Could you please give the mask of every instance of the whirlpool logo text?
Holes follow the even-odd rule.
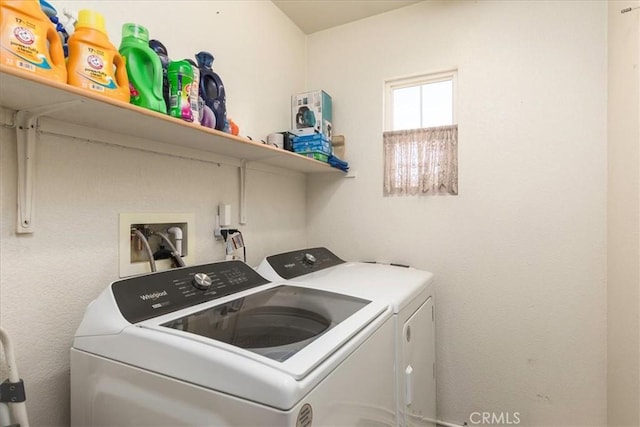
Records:
[[[167,296],[168,295],[166,290],[162,290],[164,291],[159,291],[152,293],[141,295],[140,294],[140,298],[144,301],[151,300],[156,300],[161,297],[163,296]]]

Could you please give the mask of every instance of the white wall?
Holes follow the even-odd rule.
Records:
[[[423,3],[311,35],[308,39],[308,89],[323,89],[333,96],[335,132],[346,136],[347,158],[358,177],[338,182],[324,177],[310,178],[308,195],[309,244],[329,246],[344,258],[402,262],[435,272],[437,279],[437,369],[439,418],[461,423],[474,411],[519,412],[522,426],[601,426],[606,424],[606,164],[607,17],[606,2],[447,1]],[[458,67],[460,196],[382,198],[382,100],[384,79],[418,73],[444,70]]]
[[[239,193],[238,168],[215,163],[215,157],[204,155],[202,160],[191,160],[84,140],[44,134],[40,137],[37,154],[36,232],[32,235],[15,235],[16,179],[16,152],[14,131],[1,127],[0,132],[1,213],[0,258],[0,322],[13,339],[21,377],[25,380],[31,424],[42,426],[69,425],[69,350],[75,330],[88,303],[118,275],[118,213],[123,212],[186,212],[195,214],[196,238],[196,263],[224,259],[223,246],[213,241],[214,216],[219,202],[230,203],[237,224]],[[84,4],[104,13],[113,43],[119,44],[119,28],[125,18],[149,27],[151,34],[164,42],[173,58],[189,56],[200,50],[211,50],[217,58],[214,64],[227,86],[230,116],[237,120],[242,133],[260,137],[289,126],[289,95],[304,89],[304,75],[279,59],[297,56],[305,47],[305,36],[270,2],[179,2],[138,2],[100,1]],[[247,226],[242,228],[248,248],[249,262],[255,264],[266,254],[306,246],[306,181],[304,175],[272,168],[249,170],[247,178]],[[56,6],[78,7],[78,2],[55,2]]]
[[[623,15],[620,10],[633,6],[640,6],[640,1],[627,1],[609,2],[608,39],[609,43],[608,154],[608,287],[607,291],[608,307],[608,426],[640,426],[640,223],[640,148],[640,9]]]

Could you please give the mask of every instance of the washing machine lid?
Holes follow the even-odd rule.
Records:
[[[265,369],[276,371],[296,381],[303,380],[341,348],[348,347],[354,349],[370,335],[359,333],[372,324],[380,324],[391,314],[388,305],[316,288],[312,285],[274,283],[216,301],[147,320],[122,331],[122,336],[149,334],[158,348],[142,352],[164,354],[169,351],[182,353],[183,361],[193,357],[219,369],[241,370],[243,375],[265,375]],[[139,352],[130,347],[122,357],[128,360],[138,357]],[[185,369],[190,370],[192,366],[180,364],[181,375],[185,375]],[[161,372],[172,372],[175,366],[165,366]],[[198,377],[197,370],[189,374]],[[145,363],[149,361],[140,361],[132,364]]]
[[[169,328],[163,332],[180,331],[186,333],[189,339],[214,340],[218,343],[224,344],[248,351],[276,362],[284,362],[289,359],[371,303],[367,300],[311,288],[287,285],[279,285],[237,298],[230,301],[187,314],[159,324],[157,329]],[[365,323],[370,321],[372,316],[379,314],[379,310],[366,310],[361,314],[369,314],[362,319]],[[307,365],[302,373],[296,368],[297,376],[304,375],[312,366]],[[355,329],[360,329],[365,325],[354,325]],[[341,342],[347,337],[343,336],[335,342]]]

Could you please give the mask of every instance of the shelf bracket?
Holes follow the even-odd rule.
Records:
[[[18,166],[17,203],[17,233],[34,233],[35,191],[36,143],[36,135],[39,117],[44,115],[82,103],[82,100],[73,100],[55,104],[17,111],[15,117],[15,126],[16,130]]]
[[[239,171],[240,175],[240,192],[239,221],[239,225],[244,225],[247,223],[246,216],[246,167],[247,161],[243,158],[240,163]]]

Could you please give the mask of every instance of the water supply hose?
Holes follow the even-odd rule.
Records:
[[[149,261],[150,267],[152,272],[156,272],[157,270],[154,257],[147,239],[141,231],[137,229],[133,228],[132,231],[140,240],[142,242],[149,259]]]

